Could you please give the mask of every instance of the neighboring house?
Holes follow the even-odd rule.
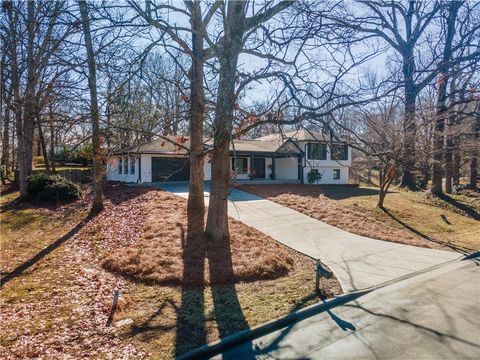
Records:
[[[235,140],[230,149],[230,167],[237,180],[259,179],[274,180],[280,182],[300,182],[307,183],[308,173],[312,171],[318,172],[321,176],[320,184],[349,184],[349,168],[351,164],[351,148],[343,143],[332,141],[319,132],[311,132],[303,130],[279,134],[274,134],[265,136],[252,140]],[[175,144],[178,139],[174,136],[170,136],[165,139],[159,139],[137,146],[125,149],[114,154],[109,160],[107,167],[107,180],[127,182],[141,182],[188,181],[189,177],[188,151],[189,145],[188,139],[181,145]],[[211,180],[211,164],[208,154],[204,166],[205,180]],[[212,141],[205,141],[207,150],[212,145]]]

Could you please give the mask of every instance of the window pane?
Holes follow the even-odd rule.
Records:
[[[332,145],[331,148],[331,159],[334,160],[348,160],[348,150],[347,145]]]
[[[124,160],[124,174],[128,174],[128,157],[125,157]]]
[[[338,180],[336,179],[340,179],[340,169],[333,169],[333,179]]]
[[[239,158],[232,158],[232,167],[234,171],[238,174],[244,174],[248,173],[248,162],[247,158],[241,157]]]
[[[130,159],[130,174],[135,174],[135,165],[136,159],[132,157]]]
[[[308,155],[308,159],[317,160],[326,160],[326,144],[310,143],[307,148]]]
[[[121,157],[119,157],[118,169],[118,173],[121,174],[122,174],[123,165],[122,162],[123,158]]]

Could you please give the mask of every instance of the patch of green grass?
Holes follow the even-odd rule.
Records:
[[[1,216],[2,220],[2,226],[4,226],[6,230],[18,230],[21,228],[35,223],[35,225],[43,225],[49,219],[46,215],[39,212],[33,209],[15,209],[2,212]]]
[[[71,209],[64,211],[58,211],[45,208],[35,207],[27,203],[22,204],[18,204],[7,210],[1,212],[1,228],[0,247],[2,250],[2,255],[0,258],[0,270],[4,272],[10,271],[39,252],[39,251],[60,238],[70,230],[75,225],[85,217],[87,213],[87,209]],[[5,203],[5,198],[18,193],[14,193],[0,196],[2,203]]]
[[[480,249],[480,222],[461,213],[458,209],[447,203],[439,199],[433,199],[422,192],[410,192],[395,188],[393,193],[388,194],[385,200],[385,206],[390,213],[397,219],[421,233],[431,238],[471,249]],[[375,218],[385,222],[390,225],[400,228],[406,228],[401,223],[395,220],[376,207],[378,199],[378,195],[359,195],[338,200],[344,205],[361,209]],[[455,200],[463,202],[467,205],[470,204],[470,200],[463,196],[457,195],[451,195]],[[367,187],[361,187],[358,189],[360,194],[361,189]]]

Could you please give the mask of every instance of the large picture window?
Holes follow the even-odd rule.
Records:
[[[247,174],[248,172],[248,159],[245,157],[239,157],[235,158],[232,158],[232,169],[238,174]]]
[[[309,143],[307,146],[307,155],[308,159],[313,160],[326,160],[326,152],[327,154],[326,148],[326,144],[313,143]]]
[[[348,160],[348,149],[347,145],[332,145],[331,148],[331,159],[334,160]]]
[[[118,173],[121,174],[122,174],[123,170],[123,158],[121,157],[119,157],[118,168]]]

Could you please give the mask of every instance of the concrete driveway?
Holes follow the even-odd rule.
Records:
[[[446,359],[480,359],[480,267],[472,261],[460,261],[448,264],[428,272],[374,291],[352,302],[318,314],[247,343],[243,343],[227,350],[216,358],[231,359],[246,359],[245,354],[249,354],[248,358],[267,359]]]
[[[229,197],[229,215],[234,218],[270,236],[276,240],[300,252],[317,259],[321,259],[335,274],[345,292],[362,289],[396,279],[420,270],[425,270],[452,260],[460,258],[464,255],[454,252],[422,248],[373,239],[350,233],[263,198],[235,189]],[[155,183],[150,185],[172,192],[183,197],[188,197],[188,183]],[[209,188],[207,182],[205,195],[208,201],[208,192]]]

